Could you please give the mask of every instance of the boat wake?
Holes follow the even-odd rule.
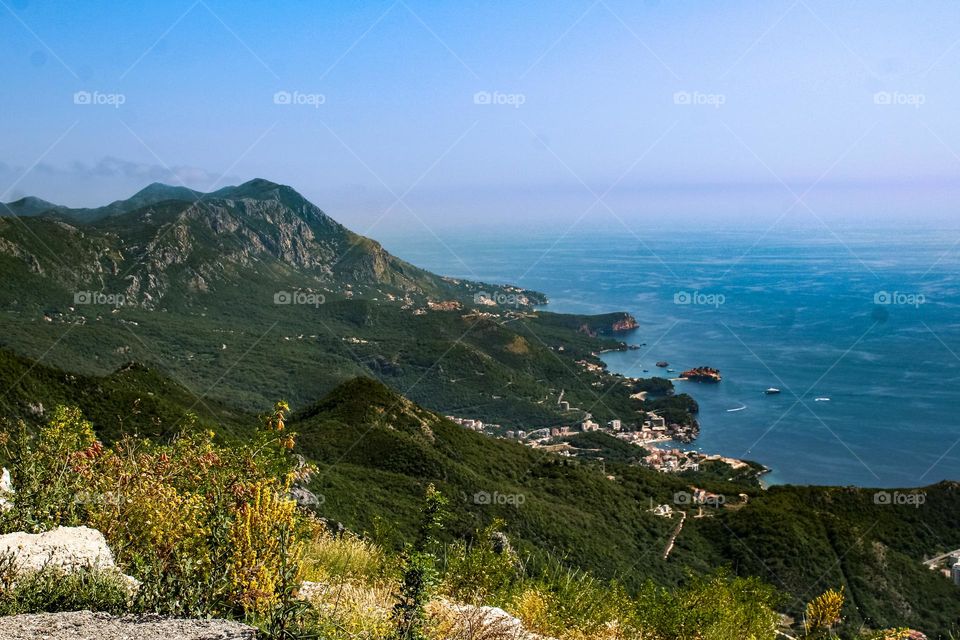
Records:
[[[728,412],[738,412],[747,409],[747,405],[743,405],[739,407],[726,410]]]

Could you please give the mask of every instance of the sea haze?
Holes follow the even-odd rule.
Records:
[[[641,231],[604,235],[532,236],[486,235],[384,238],[387,249],[420,266],[452,276],[518,284],[548,293],[551,310],[570,312],[631,311],[641,328],[623,338],[632,344],[646,344],[640,350],[605,354],[610,370],[633,376],[669,375],[654,364],[665,359],[676,372],[699,364],[719,368],[725,379],[718,385],[677,382],[677,390],[690,392],[700,403],[702,431],[696,449],[756,460],[772,468],[766,482],[898,487],[960,478],[960,422],[956,417],[960,396],[960,249],[955,232],[831,230],[778,231]],[[765,395],[770,386],[781,389],[780,395]]]

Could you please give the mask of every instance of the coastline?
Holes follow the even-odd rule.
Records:
[[[694,415],[698,426],[695,439],[686,442],[671,436],[664,436],[642,441],[634,441],[637,445],[663,450],[676,450],[699,454],[707,462],[719,461],[730,466],[733,471],[748,467],[757,470],[754,477],[761,489],[765,490],[779,482],[770,480],[773,469],[768,465],[758,461],[726,455],[718,452],[704,452],[701,447],[694,446],[704,428],[699,413]],[[722,384],[719,371],[705,366],[689,370],[696,372],[707,369],[714,378],[706,381],[683,376],[666,378],[672,383],[697,383],[698,387]],[[602,356],[608,353],[624,350],[607,349],[594,354],[601,358],[609,372],[627,377],[629,370],[620,370]],[[644,391],[631,396],[643,401],[647,400],[649,393]],[[731,410],[726,413],[738,413],[748,408],[745,403]],[[624,341],[630,351],[640,348]],[[681,391],[688,394],[697,402],[697,396],[687,391]],[[639,329],[631,329],[628,333],[633,333]],[[649,377],[662,377],[653,375]],[[651,369],[649,373],[655,373]]]
[[[818,233],[772,233],[755,251],[753,261],[722,279],[717,265],[729,264],[731,251],[738,255],[750,250],[757,238],[746,229],[703,229],[679,236],[651,226],[647,238],[669,264],[687,264],[681,281],[664,274],[661,260],[637,249],[635,241],[625,235],[606,231],[561,241],[548,232],[516,238],[445,235],[444,239],[454,251],[472,256],[471,269],[485,281],[512,282],[517,278],[513,264],[534,264],[549,250],[549,259],[538,263],[520,283],[547,293],[551,312],[585,314],[631,309],[642,327],[620,337],[643,348],[599,355],[612,371],[631,377],[675,377],[688,367],[707,363],[724,371],[724,381],[716,387],[685,387],[699,401],[702,432],[696,443],[706,451],[759,461],[773,470],[764,481],[770,485],[905,487],[959,478],[960,448],[947,449],[960,435],[952,407],[960,377],[954,358],[927,332],[910,332],[908,323],[917,317],[917,309],[889,309],[893,321],[875,326],[873,295],[868,283],[843,277],[850,271]],[[949,249],[938,234],[924,234],[898,240],[879,232],[858,230],[863,259],[888,261],[890,278],[912,284],[909,265],[924,258],[931,245]],[[472,274],[451,261],[447,250],[403,232],[387,240],[404,258],[441,272],[468,277]],[[955,275],[940,268],[930,274],[926,287],[950,287],[950,295],[920,309],[928,326],[950,344],[960,333],[946,303],[956,304]],[[725,306],[675,305],[673,295],[696,281],[703,292],[726,291]],[[808,397],[811,412],[801,407],[789,412],[794,400],[788,389],[803,390],[819,381]],[[911,388],[909,400],[890,412],[892,399],[901,385]],[[678,374],[660,373],[653,365],[658,360],[670,361]],[[802,276],[789,291],[777,286],[785,276]],[[603,255],[614,267],[595,266],[597,255]],[[764,396],[767,387],[783,388],[780,396]],[[856,347],[835,367],[830,368],[855,343]],[[831,397],[833,402],[813,403],[814,397]],[[813,264],[830,271],[810,273]],[[901,445],[905,434],[912,440],[909,448]],[[891,243],[895,244],[897,259],[892,261]],[[811,304],[828,298],[832,304]],[[749,409],[727,413],[746,404]]]

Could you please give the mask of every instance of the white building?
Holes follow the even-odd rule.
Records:
[[[652,412],[648,412],[647,417],[652,428],[656,430],[664,430],[666,427],[665,419],[657,414]]]
[[[599,424],[593,421],[588,419],[582,423],[581,428],[583,432],[595,431],[599,431]]]
[[[622,429],[622,424],[621,420],[617,419],[613,419],[615,420],[611,420],[609,424],[611,429],[615,431],[621,431]]]
[[[654,516],[665,517],[672,517],[672,506],[665,504],[661,504],[663,505],[659,505],[653,509]]]

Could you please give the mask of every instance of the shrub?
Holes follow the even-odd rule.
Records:
[[[436,543],[436,532],[441,529],[445,513],[446,500],[431,483],[426,490],[426,502],[421,512],[421,521],[415,541],[404,553],[403,574],[396,603],[393,610],[393,618],[395,625],[395,637],[401,640],[423,640],[424,610],[437,584],[436,558],[432,550]]]
[[[827,632],[841,620],[841,612],[844,602],[844,590],[842,586],[840,590],[829,589],[825,592],[807,604],[805,612],[805,631],[809,634],[814,634],[820,632]]]
[[[392,585],[366,585],[345,581],[341,581],[335,584],[323,584],[308,594],[304,594],[316,611],[318,632],[322,638],[349,638],[355,640],[381,640],[389,637],[395,630],[395,623],[392,616],[392,609],[395,603]]]
[[[542,633],[548,633],[553,627],[549,615],[549,603],[548,596],[538,588],[529,587],[520,592],[512,603],[510,609],[518,618],[522,620],[526,628]]]
[[[511,546],[507,537],[502,531],[504,523],[498,519],[482,531],[475,542],[470,545],[462,541],[454,542],[447,554],[445,572],[445,586],[447,594],[455,599],[466,602],[495,600],[499,602],[520,577],[523,568],[518,556]]]
[[[604,584],[583,571],[567,568],[558,559],[552,559],[535,578],[527,580],[523,588],[506,607],[524,622],[525,626],[538,633],[558,637],[601,637],[613,625],[619,625],[622,618],[631,610],[632,602],[619,584]]]
[[[3,515],[3,529],[37,531],[64,525],[84,524],[99,529],[106,537],[120,566],[143,582],[133,607],[139,610],[193,616],[234,614],[247,619],[272,619],[285,592],[297,590],[289,583],[300,574],[299,540],[304,534],[294,502],[285,497],[299,467],[290,452],[295,434],[285,432],[286,405],[280,402],[248,442],[229,448],[216,443],[215,434],[188,423],[184,433],[165,445],[127,437],[108,449],[95,440],[90,423],[75,409],[58,407],[50,421],[32,438],[21,424],[19,435],[6,445],[16,488],[12,509]]]
[[[280,497],[271,483],[261,482],[250,488],[251,498],[239,506],[231,527],[229,539],[233,551],[229,567],[229,582],[232,600],[248,611],[263,614],[277,603],[278,589],[282,579],[280,572],[283,561],[291,562],[296,568],[290,580],[299,582],[300,576],[301,547],[299,543],[280,544],[292,539],[295,526],[295,503],[287,498]]]
[[[41,428],[38,436],[30,436],[24,423],[20,422],[13,437],[6,433],[3,438],[5,458],[9,460],[12,481],[17,490],[14,499],[15,508],[3,513],[0,519],[0,527],[4,532],[19,531],[37,533],[62,525],[77,525],[80,521],[76,497],[86,486],[86,479],[74,473],[74,466],[85,457],[98,455],[103,448],[95,439],[91,423],[85,420],[78,409],[60,406],[54,410],[48,423]]]
[[[4,575],[0,580],[0,615],[14,615],[26,613],[71,611],[83,610],[102,611],[116,614],[124,611],[128,607],[129,589],[122,576],[116,573],[92,568],[80,568],[68,573],[58,569],[48,568],[18,576],[13,582],[12,564],[6,562],[0,570]]]
[[[731,577],[723,571],[710,576],[694,576],[684,586],[670,590],[649,583],[641,592],[631,622],[632,626],[647,637],[658,640],[686,639],[709,640],[725,640],[736,637],[745,640],[771,640],[776,637],[779,617],[773,608],[779,603],[779,598],[773,588],[754,578]]]

